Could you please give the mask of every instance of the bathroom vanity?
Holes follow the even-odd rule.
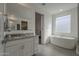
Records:
[[[33,33],[21,33],[21,31],[19,32],[15,32],[11,33],[13,32],[5,33],[5,38],[6,38],[4,42],[2,43],[5,45],[4,50],[5,50],[4,55],[9,56],[30,56],[35,54],[36,52],[37,54],[38,46],[38,36],[37,35],[33,35]]]
[[[0,15],[0,55],[7,56],[31,56],[37,53],[38,49],[38,35],[34,35],[36,34],[30,29],[29,28],[28,23],[29,25],[29,21],[26,21],[28,20],[23,19],[19,21],[15,18],[13,16],[9,17],[7,16],[9,15]]]
[[[32,24],[31,20],[34,20],[34,14],[33,14],[29,11],[33,11],[28,8],[23,7],[18,4],[12,4],[14,5],[10,4],[6,4],[2,3],[4,4],[0,4],[0,56],[5,56],[3,55],[8,56],[30,56],[36,53],[37,53],[38,47],[38,35],[35,35],[35,34],[34,27],[33,29],[31,22]],[[23,8],[24,10],[24,11],[20,9],[19,8]],[[16,5],[18,8],[18,9],[16,9]],[[33,15],[33,19],[32,17]]]

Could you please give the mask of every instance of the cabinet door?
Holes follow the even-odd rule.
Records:
[[[24,49],[24,56],[29,56],[33,55],[33,38],[28,38],[30,39],[26,39]]]
[[[33,38],[28,38],[26,39],[22,42],[21,42],[15,46],[7,47],[6,50],[6,56],[29,56],[33,55]]]
[[[18,47],[18,53],[17,51],[18,56],[23,56],[24,54],[23,50],[24,52],[24,44],[23,44],[19,46]]]
[[[37,53],[38,49],[38,36],[36,36],[35,35],[33,44],[34,46],[34,54]]]
[[[24,44],[17,44],[19,45],[8,47],[6,49],[6,56],[23,56],[23,50]]]
[[[6,56],[17,56],[18,54],[18,46],[13,46],[11,47],[7,47],[6,50]]]

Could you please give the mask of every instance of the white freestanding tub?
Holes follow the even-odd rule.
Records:
[[[69,37],[57,36],[52,36],[51,39],[51,43],[60,47],[66,48],[69,49],[74,49],[76,44],[76,41],[74,37]]]

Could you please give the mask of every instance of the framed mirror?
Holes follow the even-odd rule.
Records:
[[[21,21],[21,30],[28,30],[28,22],[26,21]]]
[[[6,18],[6,21],[4,23],[4,27],[5,31],[10,31],[23,30],[28,30],[28,23],[29,21],[25,19],[21,18],[17,18],[14,16],[13,15],[11,16],[8,15]]]

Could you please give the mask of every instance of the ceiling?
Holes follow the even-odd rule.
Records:
[[[51,14],[54,14],[64,11],[77,7],[77,3],[47,3],[44,5],[41,4],[43,3],[28,3],[28,5],[29,5],[34,8],[35,8],[36,11],[41,10],[39,11],[46,12],[47,12]]]

